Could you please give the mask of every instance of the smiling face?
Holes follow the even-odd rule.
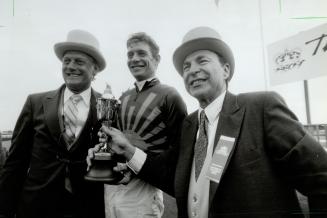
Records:
[[[66,85],[72,92],[76,93],[80,93],[90,87],[91,82],[95,75],[98,70],[98,68],[95,62],[91,57],[84,53],[77,51],[69,51],[64,54],[62,61],[62,72],[64,80]]]
[[[211,51],[207,50],[199,50],[188,55],[185,59],[183,65],[183,75],[184,83],[185,87],[189,94],[196,98],[199,102],[201,107],[204,108],[217,98],[222,92],[226,90],[226,81],[229,76],[230,72],[230,68],[228,63],[222,64],[217,54]]]
[[[127,49],[128,49],[127,55],[128,59],[127,64],[129,68],[130,71],[136,80],[139,81],[145,80],[154,76],[155,74],[156,69],[160,60],[160,56],[154,57],[151,51],[151,49],[149,45],[145,42],[141,41],[137,42],[134,42],[129,44]]]

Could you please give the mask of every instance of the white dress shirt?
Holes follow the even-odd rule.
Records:
[[[208,119],[208,133],[207,131],[208,141],[207,154],[201,171],[197,181],[195,179],[195,161],[193,157],[190,181],[189,185],[188,200],[188,216],[201,218],[208,217],[209,205],[209,198],[210,180],[206,176],[208,170],[212,159],[213,150],[217,127],[219,119],[219,115],[222,107],[226,92],[226,90],[204,109],[199,108],[198,115],[198,119],[200,119],[200,114],[203,109]],[[198,137],[198,131],[197,134]]]
[[[91,87],[89,87],[89,88],[82,92],[77,95],[79,95],[82,97],[82,100],[78,102],[78,103],[76,106],[78,110],[78,121],[76,129],[75,136],[77,138],[83,127],[87,119],[90,107],[91,89]],[[64,91],[64,103],[63,108],[65,108],[65,105],[72,95],[76,95],[75,93],[74,93],[66,87]],[[63,111],[62,109],[62,114],[64,114]]]

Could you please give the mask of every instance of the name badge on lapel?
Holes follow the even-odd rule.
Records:
[[[234,146],[235,138],[228,137],[222,135],[219,140],[214,152],[210,165],[207,172],[206,177],[212,181],[219,183],[228,159]]]

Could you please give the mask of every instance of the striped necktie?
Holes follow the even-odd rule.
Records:
[[[64,116],[65,132],[68,137],[69,143],[70,144],[75,140],[76,128],[77,130],[78,122],[78,109],[77,105],[82,99],[83,98],[79,95],[72,95],[66,102],[64,106]]]
[[[207,132],[207,121],[208,123],[204,110],[202,110],[200,114],[199,133],[197,140],[195,144],[194,159],[195,157],[195,176],[196,182],[198,178],[204,163],[204,161],[206,157],[208,143]]]

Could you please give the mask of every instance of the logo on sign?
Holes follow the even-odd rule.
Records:
[[[275,62],[277,66],[275,69],[276,72],[285,72],[294,68],[300,68],[304,61],[306,60],[301,57],[302,50],[298,48],[296,48],[291,50],[285,49],[285,51],[284,52],[280,54],[275,58]]]

